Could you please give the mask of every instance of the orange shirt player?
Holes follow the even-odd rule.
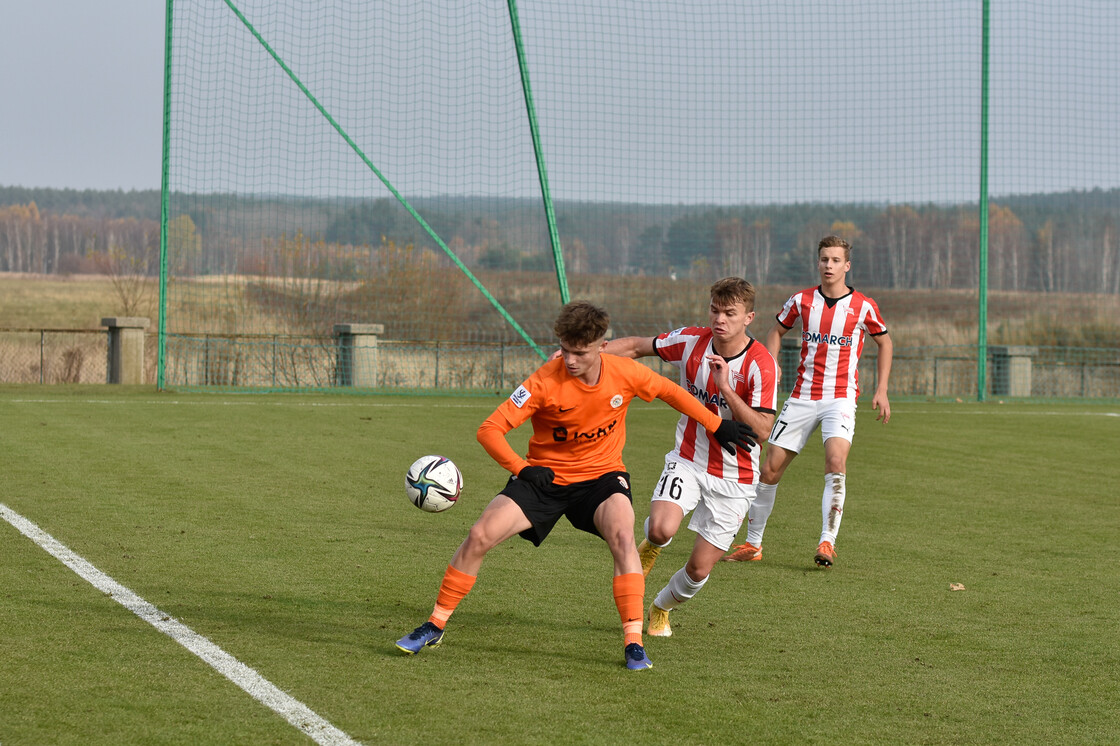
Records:
[[[576,528],[604,539],[614,561],[613,595],[623,626],[625,664],[632,671],[653,667],[643,649],[644,579],[634,537],[635,515],[633,511],[629,477],[621,458],[625,440],[625,415],[633,397],[648,401],[658,398],[698,422],[710,433],[714,443],[729,450],[753,447],[758,436],[745,424],[725,419],[708,410],[679,385],[631,359],[602,354],[610,316],[602,309],[584,300],[565,304],[553,327],[561,346],[561,356],[542,365],[479,426],[477,438],[490,455],[514,475],[484,510],[452,558],[441,583],[432,614],[426,622],[395,644],[408,655],[441,643],[448,618],[472,588],[486,553],[517,534],[539,546],[562,515]],[[530,420],[533,428],[526,459],[519,456],[507,442],[506,434]]]

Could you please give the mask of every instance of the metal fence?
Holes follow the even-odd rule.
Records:
[[[0,328],[0,383],[42,384],[79,383],[107,383],[108,376],[109,332],[102,329]],[[158,349],[158,336],[148,333],[145,337],[144,383],[154,384],[157,369]]]
[[[338,336],[312,337],[280,334],[237,338],[217,335],[172,336],[167,347],[167,367],[176,371],[177,390],[331,390],[335,391],[504,392],[511,390],[540,365],[540,358],[525,344],[416,343],[372,338],[354,347],[343,344]],[[989,348],[987,394],[992,397],[1051,399],[1120,399],[1120,350],[1109,348],[994,346]],[[0,329],[0,383],[106,383],[109,334],[103,330],[47,329]],[[889,386],[892,398],[977,399],[976,346],[896,347]],[[861,391],[868,397],[877,384],[877,347],[868,344],[860,361]],[[789,393],[797,370],[797,345],[783,346],[779,362],[783,370],[781,393]],[[143,381],[154,386],[157,367],[157,334],[146,334]],[[655,358],[644,361],[662,374],[675,378],[673,367]]]
[[[986,393],[993,398],[1044,399],[1120,399],[1120,350],[1112,348],[1084,348],[1041,346],[993,346],[989,348]],[[973,346],[895,348],[890,383],[891,397],[977,399],[977,348]],[[866,351],[860,362],[861,390],[869,394],[874,390],[876,379],[876,350]]]

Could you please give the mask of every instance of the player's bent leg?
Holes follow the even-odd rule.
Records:
[[[672,609],[694,596],[706,583],[712,569],[723,553],[723,549],[712,544],[702,537],[698,536],[691,555],[685,567],[676,573],[650,606],[648,613],[647,634],[660,637],[668,637],[672,635],[669,613]]]
[[[829,437],[824,441],[825,457],[825,471],[829,473],[846,473],[846,460],[849,454],[852,445],[851,441],[841,437]]]
[[[698,535],[685,569],[689,577],[703,584],[707,579],[715,565],[720,559],[724,552],[722,548],[714,545],[702,535]]]
[[[614,560],[614,575],[620,575],[641,572],[641,564],[634,540],[634,516],[633,507],[629,499],[621,493],[615,493],[596,508],[594,516],[594,524],[596,529],[607,544]]]
[[[624,493],[614,493],[596,508],[593,519],[596,530],[606,542],[614,560],[615,571],[612,586],[615,603],[621,620],[624,638],[624,660],[629,670],[643,670],[652,666],[642,644],[642,636],[645,582],[633,535],[634,515],[631,501]]]
[[[652,501],[650,512],[644,523],[645,539],[637,546],[642,568],[643,575],[647,577],[652,569],[662,549],[670,543],[678,530],[685,511],[676,505],[661,501]]]
[[[737,561],[755,561],[761,559],[762,540],[767,522],[774,507],[778,485],[764,482],[759,482],[756,487],[756,495],[750,507],[747,517],[747,531],[745,545],[750,551],[748,556],[739,556]]]
[[[794,451],[769,443],[766,448],[766,454],[761,470],[756,495],[747,514],[747,533],[744,543],[732,546],[729,552],[723,557],[721,561],[736,562],[761,561],[762,557],[762,541],[766,525],[774,507],[778,485],[786,469],[798,454]]]
[[[517,504],[508,496],[499,494],[489,504],[469,531],[467,537],[457,550],[451,561],[451,565],[470,575],[477,575],[486,554],[497,545],[531,527],[532,523]]]
[[[785,471],[799,453],[770,443],[767,443],[765,456],[760,471],[760,481],[769,484],[778,485]]]
[[[668,545],[678,531],[684,516],[684,512],[678,505],[662,500],[651,501],[649,518],[646,523],[646,536],[653,543],[662,547]]]
[[[826,471],[821,505],[822,517],[822,526],[819,545],[813,561],[822,568],[831,568],[835,561],[835,546],[843,514],[846,498],[846,462],[852,443],[845,437],[835,436],[826,438],[825,443],[825,455]],[[850,430],[843,432],[850,437]]]
[[[647,634],[654,636],[668,637],[673,635],[669,621],[669,612],[693,597],[706,584],[708,576],[698,580],[690,576],[686,568],[682,567],[673,576],[665,587],[658,593],[650,607],[648,614]]]
[[[467,537],[457,550],[442,579],[436,602],[429,620],[396,642],[396,648],[412,656],[427,647],[434,647],[441,643],[447,621],[459,603],[472,589],[485,554],[495,546],[532,525],[519,506],[505,495],[498,495],[490,503],[468,533]]]

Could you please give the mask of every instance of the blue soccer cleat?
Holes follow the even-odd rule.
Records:
[[[437,646],[441,643],[444,631],[429,621],[423,624],[412,632],[396,642],[396,648],[410,655],[418,653],[425,647]]]
[[[646,655],[643,646],[637,643],[631,643],[625,646],[625,655],[626,665],[628,669],[633,671],[649,669],[653,667],[652,663]]]

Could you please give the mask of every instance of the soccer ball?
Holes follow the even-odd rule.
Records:
[[[454,506],[462,490],[463,480],[461,473],[454,463],[447,458],[435,455],[427,455],[416,460],[408,469],[405,479],[407,496],[415,506],[427,512],[442,512]]]

